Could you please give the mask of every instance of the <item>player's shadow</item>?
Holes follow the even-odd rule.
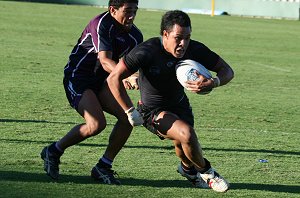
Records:
[[[53,141],[35,140],[28,140],[16,139],[0,138],[0,142],[20,143],[34,143],[46,145],[53,143]],[[155,149],[172,150],[174,149],[174,146],[172,145],[163,146],[145,145],[124,145],[124,148],[142,148]],[[106,144],[86,143],[82,142],[77,145],[79,146],[97,147],[101,147],[106,148],[107,146],[107,144]]]
[[[239,190],[243,189],[250,190],[257,190],[274,192],[278,192],[293,193],[299,194],[300,192],[300,186],[294,185],[290,185],[272,184],[263,184],[245,183],[232,183],[231,185],[231,189],[235,189]]]
[[[241,152],[268,153],[279,154],[290,155],[294,155],[299,156],[300,152],[294,151],[286,151],[276,150],[256,149],[249,149],[229,148],[219,148],[203,147],[204,152],[205,151],[211,151],[230,152]],[[0,141],[4,142],[31,143],[36,143],[45,145],[53,143],[53,141],[35,140],[28,140],[16,139],[0,138]],[[171,145],[163,146],[142,145],[129,145],[129,144],[124,146],[124,148],[141,148],[158,149],[173,150],[175,146]],[[78,144],[78,146],[100,147],[107,147],[107,144],[105,144],[87,143],[83,142]]]
[[[79,124],[78,122],[64,121],[56,121],[42,120],[38,120],[22,119],[12,119],[4,118],[0,118],[0,124],[1,122],[6,123],[26,123],[24,124],[29,123],[39,123],[44,124],[42,123],[51,124],[61,124],[74,125]],[[115,125],[115,123],[109,123],[108,121],[107,125]]]
[[[84,176],[68,175],[62,174],[58,180],[53,180],[47,176],[43,173],[30,173],[15,171],[0,171],[0,183],[6,182],[30,182],[51,183],[55,182],[56,183],[90,184],[101,185],[105,184],[99,184],[95,181],[89,176]],[[120,178],[121,182],[123,186],[142,186],[160,188],[191,188],[190,183],[183,178],[176,180],[152,180],[148,179],[126,178]],[[274,192],[295,193],[300,193],[300,187],[295,185],[270,184],[238,183],[231,183],[231,190],[239,190],[243,189],[250,190],[257,190]]]
[[[219,148],[211,147],[213,148],[208,147],[204,147],[203,150],[208,151],[212,150],[210,151],[237,152],[245,152],[264,153],[283,154],[290,155],[294,155],[299,156],[300,152],[296,151],[286,151],[276,150],[256,149],[250,149],[230,148]],[[32,123],[40,123],[59,124],[76,124],[76,122],[51,121],[43,120],[26,120],[10,119],[0,118],[0,123],[3,122],[11,122]],[[139,148],[162,149],[171,150],[175,148],[171,145],[169,146],[162,146],[164,147],[159,146],[145,145],[140,146],[138,145],[125,145],[124,148]],[[25,142],[34,143],[49,144],[53,142],[54,141],[46,141],[26,140],[10,139],[0,138],[0,141],[15,142],[21,142],[19,143]],[[81,146],[100,147],[107,147],[107,144],[96,144],[83,142],[77,145]],[[166,130],[172,126],[165,125],[167,126],[165,130]],[[113,123],[108,123],[108,125],[113,125]]]
[[[26,119],[28,120],[22,119],[10,119],[2,118],[1,117],[0,122],[13,123],[42,123],[57,124],[76,124],[76,122],[71,122],[55,121],[39,120],[30,120]]]

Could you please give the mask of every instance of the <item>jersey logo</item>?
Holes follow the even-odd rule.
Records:
[[[196,75],[197,71],[196,69],[191,69],[187,71],[185,75],[187,76],[187,80],[190,81],[196,81],[198,78],[197,73]]]

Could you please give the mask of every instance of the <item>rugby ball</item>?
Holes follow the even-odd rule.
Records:
[[[185,82],[188,81],[194,81],[198,79],[198,77],[195,73],[196,71],[203,76],[208,79],[212,78],[212,76],[210,72],[202,65],[200,63],[193,60],[187,59],[188,60],[183,60],[178,62],[175,68],[177,78],[181,85],[186,88],[185,86]]]

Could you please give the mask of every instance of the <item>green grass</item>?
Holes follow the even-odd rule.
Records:
[[[108,127],[103,133],[66,150],[61,166],[61,179],[56,183],[45,175],[39,153],[44,146],[59,139],[74,125],[84,121],[68,105],[62,85],[63,69],[69,54],[85,26],[91,18],[104,10],[96,7],[76,6],[0,1],[0,96],[1,100],[0,109],[0,160],[0,197],[159,197],[300,197],[299,167],[300,159],[299,135],[300,129],[300,95],[299,91],[300,77],[299,65],[300,61],[299,21],[257,19],[222,16],[213,17],[201,15],[190,15],[193,23],[193,38],[200,40],[223,57],[235,69],[235,78],[229,85],[217,89],[209,95],[203,96],[188,93],[194,110],[196,121],[196,129],[205,154],[219,172],[231,182],[232,189],[224,195],[212,191],[193,188],[175,172],[178,162],[170,141],[161,141],[142,127],[135,128],[129,140],[114,162],[114,169],[119,172],[123,186],[109,186],[95,183],[89,176],[91,168],[103,153],[108,141],[108,137],[115,121],[112,116],[107,115]],[[162,12],[154,12],[139,10],[136,23],[144,33],[145,39],[158,35]],[[130,91],[133,100],[138,101],[138,92]],[[258,159],[268,159],[269,163],[259,163]]]

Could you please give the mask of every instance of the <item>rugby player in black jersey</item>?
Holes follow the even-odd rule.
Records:
[[[110,74],[107,80],[112,93],[127,114],[130,122],[133,126],[140,124],[143,117],[143,125],[150,131],[162,139],[171,139],[175,146],[176,155],[180,158],[181,162],[177,171],[197,187],[204,188],[211,188],[218,192],[226,192],[229,187],[229,183],[212,168],[209,161],[203,157],[202,150],[194,128],[194,118],[189,101],[182,87],[176,78],[175,67],[178,61],[187,59],[191,59],[200,63],[210,70],[217,73],[216,78],[206,79],[199,74],[200,80],[194,81],[187,81],[187,89],[195,93],[204,92],[226,84],[234,78],[234,73],[231,67],[219,56],[202,43],[191,39],[191,24],[189,16],[184,12],[177,10],[165,12],[162,18],[161,25],[161,37],[152,38],[142,43],[131,51],[120,61],[115,69]],[[141,99],[136,110],[134,106],[122,84],[122,80],[134,73],[139,70],[139,84]]]
[[[84,119],[85,123],[74,126],[67,134],[58,141],[44,148],[41,153],[41,157],[44,161],[44,168],[47,174],[54,179],[59,178],[59,167],[60,159],[65,149],[81,142],[87,138],[98,134],[106,128],[106,120],[104,115],[104,111],[116,117],[117,121],[113,129],[109,138],[109,142],[105,152],[96,165],[92,169],[91,174],[93,178],[103,183],[120,185],[120,181],[114,177],[115,173],[112,169],[112,162],[127,140],[132,130],[132,126],[128,121],[127,116],[112,95],[105,81],[110,72],[113,70],[121,57],[126,54],[134,47],[143,41],[143,36],[139,29],[133,24],[138,8],[138,0],[110,0],[108,4],[108,10],[92,19],[85,28],[69,56],[69,60],[64,70],[64,79],[63,81],[66,95],[70,104]],[[124,81],[124,88],[137,88],[134,78],[133,81]]]

